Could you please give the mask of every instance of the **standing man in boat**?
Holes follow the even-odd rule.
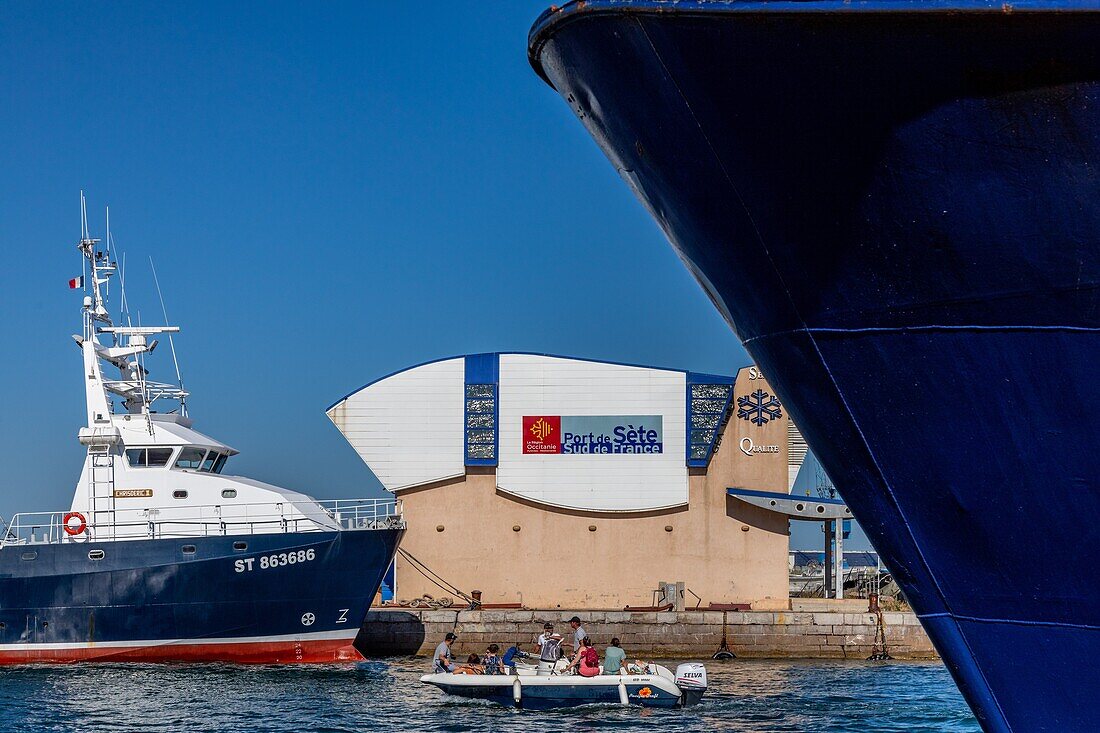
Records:
[[[439,644],[435,651],[433,662],[433,673],[450,672],[455,672],[454,668],[451,647],[453,643],[457,638],[456,634],[452,632],[448,632],[445,637],[444,641]]]
[[[542,641],[540,645],[540,653],[539,674],[552,674],[556,667],[558,661],[562,655],[561,645],[562,637],[559,633],[545,633],[538,638]]]
[[[570,619],[569,623],[574,632],[573,639],[573,654],[576,655],[581,646],[581,641],[587,639],[588,636],[584,628],[582,627],[580,618],[578,616],[574,616]]]
[[[544,623],[543,628],[543,633],[538,636],[535,642],[537,646],[541,648],[546,641],[553,633],[553,624],[549,621]]]

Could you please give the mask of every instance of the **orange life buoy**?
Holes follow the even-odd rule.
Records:
[[[87,527],[86,519],[83,514],[76,512],[67,512],[63,518],[63,528],[67,535],[74,536],[79,535],[85,532]],[[69,524],[72,519],[78,520],[75,525]]]

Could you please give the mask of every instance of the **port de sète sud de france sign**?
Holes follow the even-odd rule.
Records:
[[[523,416],[523,454],[663,454],[663,417],[658,415],[606,416]]]

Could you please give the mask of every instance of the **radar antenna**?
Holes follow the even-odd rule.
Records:
[[[85,242],[91,241],[90,238],[87,220],[86,202],[83,190],[80,190],[80,197],[81,225],[81,234],[78,247],[83,253]],[[87,270],[87,259],[82,253],[81,262],[82,267],[81,274],[81,282],[83,291],[86,293],[88,289]]]

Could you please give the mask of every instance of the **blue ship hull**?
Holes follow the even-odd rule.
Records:
[[[0,550],[0,663],[98,661],[221,661],[267,663],[327,662],[359,659],[352,643],[394,554],[403,530],[389,529],[79,543],[7,545]]]
[[[775,388],[911,602],[986,731],[1100,731],[1095,668],[1100,655],[1100,588],[1087,555],[1100,534],[1100,369],[1100,6],[1093,2],[682,2],[588,0],[545,13],[532,30],[529,51],[533,66],[564,97],[649,210]]]

